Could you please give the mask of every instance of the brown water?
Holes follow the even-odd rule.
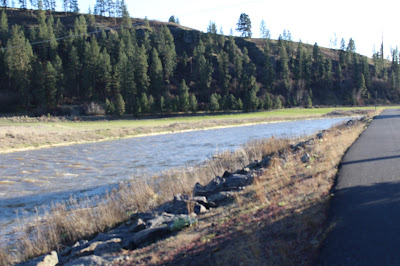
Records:
[[[121,140],[44,149],[4,154],[0,154],[0,235],[3,228],[8,228],[15,223],[16,211],[32,214],[37,206],[47,205],[51,202],[57,202],[69,199],[71,195],[78,197],[99,195],[116,186],[121,182],[134,178],[138,182],[142,182],[142,178],[161,171],[182,166],[197,164],[218,152],[236,149],[250,140],[278,136],[292,137],[311,134],[330,127],[349,118],[337,118],[277,123],[200,131],[135,138]]]

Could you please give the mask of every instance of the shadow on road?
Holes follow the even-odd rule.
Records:
[[[386,119],[393,118],[400,118],[400,113],[399,115],[395,114],[397,115],[381,115],[374,117],[374,120]]]
[[[383,157],[373,158],[360,160],[352,161],[342,162],[341,165],[346,165],[362,163],[370,162],[374,161],[378,161],[394,159],[399,159],[400,157],[400,155],[394,155],[396,156],[391,156]]]
[[[328,236],[322,247],[319,260],[316,265],[400,265],[400,255],[398,245],[400,238],[400,182],[392,183],[381,183],[371,186],[360,186],[338,190],[332,200],[331,221],[338,223]]]

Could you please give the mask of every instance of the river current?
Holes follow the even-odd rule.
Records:
[[[35,207],[55,202],[66,200],[72,195],[76,197],[99,195],[116,186],[119,182],[150,175],[173,168],[197,164],[209,158],[214,154],[228,150],[234,150],[251,140],[272,137],[295,137],[312,134],[349,119],[347,118],[324,119],[284,122],[198,131],[133,138],[120,140],[42,149],[4,154],[0,154],[0,229],[7,227],[15,221],[16,212],[34,213]]]

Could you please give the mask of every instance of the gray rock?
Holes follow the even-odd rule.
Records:
[[[148,229],[159,227],[162,225],[167,225],[173,221],[176,216],[174,214],[166,213],[165,212],[160,215],[150,220],[148,220],[146,224]]]
[[[271,158],[271,156],[267,156],[263,158],[259,163],[261,167],[266,167],[270,166],[272,156]]]
[[[104,259],[100,257],[95,255],[90,255],[92,256],[83,257],[72,261],[64,265],[65,266],[110,266],[111,264],[107,261]]]
[[[208,197],[209,200],[216,203],[217,204],[227,203],[233,201],[234,199],[234,195],[233,197],[234,192],[219,192],[214,194]]]
[[[260,165],[258,161],[256,159],[255,161],[246,166],[245,168],[247,168],[251,170],[257,169],[260,168]]]
[[[172,232],[168,226],[160,226],[162,227],[151,228],[143,230],[126,239],[123,244],[123,248],[128,249],[134,249],[154,242],[165,237]]]
[[[58,264],[59,263],[58,256],[57,252],[55,251],[51,251],[51,253],[47,255],[45,255],[42,261],[37,264],[37,266],[54,266]]]
[[[149,213],[135,213],[131,215],[131,218],[130,216],[132,222],[137,221],[139,219],[141,219],[146,222],[148,220],[153,218],[154,217],[153,214]]]
[[[81,257],[85,256],[92,255],[94,251],[97,247],[99,245],[103,243],[102,241],[96,241],[94,242],[92,241],[87,244],[81,247],[73,252],[71,252],[71,257]]]
[[[307,153],[301,157],[301,162],[304,163],[308,163],[311,159],[310,155]]]
[[[247,186],[253,183],[254,179],[250,174],[246,175],[234,174],[227,178],[223,178],[218,176],[215,178],[208,184],[205,187],[198,183],[196,184],[193,192],[194,196],[205,196],[207,197],[213,194],[224,191],[228,191],[237,190],[242,187]]]
[[[88,243],[88,240],[81,240],[79,241],[78,241],[72,246],[66,248],[59,254],[62,256],[66,256],[72,253],[81,248],[82,248],[82,246]]]
[[[46,254],[31,260],[23,263],[17,264],[20,266],[54,266],[58,264],[59,262],[58,255],[56,251],[51,251],[50,254]]]
[[[117,238],[115,238],[102,243],[98,245],[97,246],[94,251],[93,254],[99,256],[103,256],[101,255],[113,253],[121,251],[122,246],[121,239]]]
[[[189,214],[189,212],[193,212],[193,211],[197,214],[203,213],[207,211],[207,208],[203,205],[208,205],[206,197],[198,197],[192,198],[187,195],[181,194],[176,194],[173,201],[168,203],[164,204],[157,209],[157,211],[170,213],[173,214]],[[149,221],[151,221],[155,219],[157,220],[161,217],[157,217]]]
[[[146,224],[140,217],[138,220],[134,222],[129,226],[128,231],[131,232],[135,233],[140,231],[146,229]]]
[[[124,231],[122,228],[120,228],[116,231],[113,230],[107,233],[102,233],[98,234],[95,238],[88,243],[89,244],[95,242],[101,242],[108,241],[112,239],[119,238],[123,238],[128,230],[128,227],[124,227]],[[115,233],[116,232],[118,233]]]

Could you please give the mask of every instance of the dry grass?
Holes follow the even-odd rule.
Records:
[[[256,178],[256,182],[251,188],[236,196],[237,207],[229,209],[228,215],[219,213],[218,217],[229,217],[221,225],[219,229],[226,240],[245,233],[246,245],[251,244],[248,263],[254,262],[254,254],[261,259],[267,255],[259,235],[260,223],[266,228],[270,225],[286,219],[294,213],[300,213],[302,218],[294,224],[296,233],[309,230],[309,226],[314,227],[320,223],[313,221],[314,217],[307,218],[302,214],[312,206],[328,200],[329,191],[340,159],[346,149],[357,137],[363,128],[361,124],[353,129],[333,129],[326,133],[324,141],[313,146],[312,150],[303,150],[313,156],[311,162],[306,165],[299,163],[299,154],[290,153],[289,144],[300,140],[272,139],[251,142],[237,151],[219,154],[201,165],[187,169],[178,169],[164,173],[163,175],[128,183],[113,191],[103,198],[78,201],[72,198],[69,202],[52,206],[50,210],[45,210],[32,221],[22,221],[19,230],[19,240],[8,246],[0,248],[0,261],[5,265],[37,256],[52,250],[60,250],[66,245],[83,238],[89,238],[95,234],[111,228],[128,219],[131,213],[147,211],[156,206],[172,199],[174,194],[181,193],[191,194],[196,181],[205,184],[217,175],[221,175],[226,171],[235,171],[256,160],[261,160],[264,156],[275,153],[269,170]],[[291,248],[284,243],[275,243],[273,251],[278,247],[283,259]],[[324,208],[312,210],[313,215],[323,213]],[[246,229],[237,226],[236,223],[247,224]],[[226,254],[223,247],[217,254],[234,255]],[[174,254],[166,256],[171,260],[176,259]],[[155,264],[167,262],[163,259],[158,262],[154,259]],[[224,233],[227,227],[229,234]],[[222,259],[221,263],[229,262]],[[187,237],[192,240],[197,237]],[[238,245],[244,241],[237,241]]]

